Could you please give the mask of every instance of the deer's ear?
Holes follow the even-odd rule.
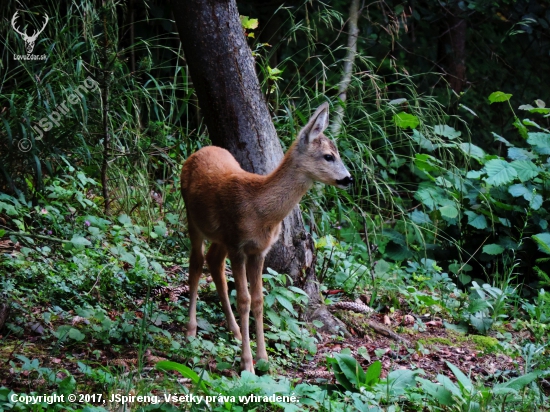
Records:
[[[324,103],[318,107],[314,114],[312,115],[307,124],[299,133],[299,145],[303,147],[308,145],[312,141],[316,138],[328,127],[329,117],[328,115],[329,107],[328,103]]]

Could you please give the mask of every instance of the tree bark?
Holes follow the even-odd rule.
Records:
[[[266,104],[263,98],[254,66],[254,60],[245,38],[235,0],[172,0],[172,7],[189,70],[209,134],[213,144],[227,149],[233,154],[244,170],[259,174],[267,174],[276,168],[283,157],[283,152]],[[314,271],[314,253],[313,242],[309,234],[305,232],[299,207],[295,207],[289,216],[283,221],[280,239],[273,247],[266,258],[266,265],[279,272],[289,274],[296,284],[304,284],[310,300],[308,314],[324,311]]]
[[[457,3],[453,4],[449,4],[450,9],[446,9],[444,22],[442,28],[443,32],[440,36],[439,43],[439,51],[440,59],[447,71],[447,77],[450,86],[455,92],[459,93],[463,90],[466,83],[466,49],[467,27],[467,21]]]

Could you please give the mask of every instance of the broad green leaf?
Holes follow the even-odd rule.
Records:
[[[348,380],[356,386],[358,386],[366,381],[366,375],[361,366],[352,356],[340,353],[334,356],[343,374],[344,373]]]
[[[470,315],[470,322],[473,327],[482,334],[486,334],[490,329],[493,323],[493,320],[489,317],[484,317],[486,316],[479,317],[474,315]]]
[[[508,191],[512,196],[517,197],[524,196],[525,200],[530,201],[532,198],[532,192],[526,188],[523,184],[514,184],[514,185],[509,186]]]
[[[438,373],[437,378],[437,379],[444,387],[445,388],[453,393],[457,398],[461,399],[462,395],[460,388],[448,377],[444,375]]]
[[[380,361],[375,361],[369,366],[365,375],[365,385],[371,385],[377,383],[380,377],[381,373],[381,366],[382,366]]]
[[[550,154],[550,134],[541,132],[533,132],[528,134],[527,142],[532,145],[537,152],[541,154]]]
[[[423,204],[429,209],[432,210],[445,198],[444,192],[439,187],[429,186],[424,185],[418,189],[414,196],[418,200]]]
[[[543,199],[541,195],[537,194],[536,195],[535,194],[530,202],[529,207],[534,210],[539,210],[542,205],[543,201]]]
[[[459,148],[466,154],[472,157],[477,160],[482,160],[486,155],[486,154],[483,149],[473,144],[469,143],[461,143],[460,145],[459,143]]]
[[[73,246],[77,249],[82,249],[86,246],[92,245],[91,244],[91,242],[85,238],[81,236],[74,235],[70,242],[71,242]]]
[[[411,214],[410,212],[410,217],[413,222],[417,224],[428,224],[432,223],[431,219],[430,219],[429,215],[417,209],[415,209]]]
[[[487,228],[487,223],[486,219],[484,215],[476,214],[475,212],[471,211],[465,211],[467,212],[463,212],[467,215],[468,219],[468,224],[476,228],[481,230]]]
[[[439,210],[442,216],[448,218],[453,219],[457,217],[458,215],[458,210],[453,206],[444,206],[440,208],[439,209]]]
[[[435,125],[434,128],[434,133],[441,136],[445,137],[451,140],[461,136],[461,132],[454,129],[454,128],[447,125]]]
[[[423,390],[435,399],[439,404],[447,406],[451,406],[455,403],[452,397],[452,393],[441,385],[437,384],[425,379],[421,378],[417,378],[417,380],[421,385],[421,389]]]
[[[526,374],[509,380],[509,381],[495,385],[494,388],[497,389],[505,388],[514,390],[519,391],[527,385],[535,380],[541,375],[546,372],[540,371],[536,372],[531,372]]]
[[[545,253],[550,255],[550,233],[546,232],[541,233],[536,235],[533,235],[532,238],[537,244],[539,248],[539,250]]]
[[[383,259],[379,259],[381,260],[378,260],[374,268],[374,271],[376,275],[382,275],[386,273],[390,270],[391,266],[388,262]]]
[[[250,16],[245,16],[241,15],[240,18],[242,27],[246,30],[256,29],[258,26],[258,19],[252,19],[248,17]]]
[[[291,313],[294,314],[296,314],[296,312],[293,307],[292,303],[285,297],[279,294],[277,294],[276,297],[277,301],[286,309]]]
[[[495,186],[500,186],[506,184],[510,182],[517,177],[517,171],[507,162],[503,160],[499,159],[490,159],[485,165],[485,170],[488,177],[485,179],[488,184]]]
[[[521,148],[512,147],[508,148],[508,156],[511,160],[515,160],[528,161],[533,159],[537,157],[536,155],[522,148]]]
[[[414,163],[417,168],[423,171],[428,172],[438,170],[442,167],[440,166],[441,162],[440,160],[430,155],[426,154],[416,154],[414,159]]]
[[[470,170],[466,175],[467,178],[472,179],[478,179],[481,177],[482,173],[481,171]]]
[[[388,385],[384,384],[384,387],[389,387],[389,393],[394,396],[400,396],[404,394],[406,389],[410,387],[416,386],[416,376],[420,371],[414,371],[407,369],[397,369],[389,373],[387,377]]]
[[[438,145],[434,144],[421,133],[416,129],[414,129],[411,137],[412,139],[413,140],[419,144],[420,148],[424,149],[431,152],[435,150],[436,149]]]
[[[129,216],[125,214],[123,214],[118,217],[118,221],[124,226],[126,227],[131,226],[133,225],[131,220]]]
[[[399,112],[401,113],[398,113],[393,116],[393,120],[396,125],[397,126],[403,129],[409,128],[414,129],[420,124],[419,119],[415,116],[411,114],[403,112]]]
[[[446,363],[449,368],[453,373],[457,379],[460,385],[469,392],[471,392],[474,388],[474,386],[470,379],[457,367],[451,363],[447,361],[446,362]]]
[[[75,328],[71,328],[69,331],[68,336],[72,339],[76,340],[77,341],[82,341],[85,337],[85,335]]]
[[[501,245],[497,244],[487,244],[489,245],[484,245],[483,249],[482,249],[484,253],[491,255],[496,255],[501,254],[504,250],[504,249]]]
[[[488,98],[490,104],[497,102],[504,102],[509,100],[512,96],[512,94],[507,94],[500,91],[496,91],[496,92],[491,93]]]

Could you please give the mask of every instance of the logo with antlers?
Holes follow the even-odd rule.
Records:
[[[45,28],[49,20],[48,14],[45,14],[45,20],[43,25],[40,30],[35,30],[33,35],[29,36],[26,32],[22,32],[16,28],[16,21],[18,17],[18,11],[16,11],[12,18],[11,24],[13,28],[17,33],[21,35],[24,42],[27,54],[31,54],[34,48],[36,40],[38,36]]]

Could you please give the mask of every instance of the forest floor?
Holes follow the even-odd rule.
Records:
[[[326,357],[347,350],[365,369],[377,359],[382,363],[382,379],[391,371],[399,369],[423,370],[423,378],[434,380],[440,373],[456,381],[446,362],[456,365],[474,381],[500,382],[526,373],[524,358],[508,349],[535,338],[529,329],[512,320],[501,325],[487,336],[459,333],[448,328],[442,319],[416,315],[403,309],[367,315],[354,315],[354,324],[347,325],[352,336],[346,337],[322,333],[317,334],[316,354],[297,362],[289,359],[288,368],[280,365],[275,368],[279,374],[290,378],[295,382],[308,382],[314,384],[336,384],[333,371],[328,367]],[[167,350],[161,339],[150,341],[140,353],[137,342],[112,344],[93,337],[85,341],[61,339],[56,332],[61,325],[69,325],[78,331],[81,326],[90,326],[90,320],[78,315],[74,310],[68,310],[49,322],[42,321],[48,313],[59,312],[58,308],[48,305],[29,307],[26,300],[14,300],[11,305],[18,308],[13,315],[23,327],[18,335],[5,330],[0,335],[0,385],[21,392],[48,387],[47,371],[54,371],[59,381],[71,375],[78,381],[82,379],[92,387],[104,384],[98,376],[85,368],[82,363],[94,365],[95,370],[105,371],[105,378],[134,374],[161,375],[154,367],[157,362],[164,360],[189,363],[190,354],[180,355],[176,350]],[[218,369],[219,358],[206,350],[201,357],[199,349],[199,359],[195,358],[194,363],[202,365],[209,372],[237,378],[238,356],[229,368]],[[188,289],[176,284],[163,289],[177,293],[168,299],[163,299],[163,292],[157,292],[159,312],[172,313],[175,306],[188,306],[182,301]],[[214,327],[211,331],[202,331],[201,338],[216,344],[218,330],[223,330],[225,321],[220,316],[206,320],[207,329]],[[185,323],[167,318],[165,322],[154,322],[172,335],[182,337],[181,346],[185,345]],[[206,276],[201,290],[202,300],[221,313],[217,299],[210,286],[211,278]],[[367,326],[366,317],[399,335],[402,341],[380,334]],[[133,303],[137,321],[144,316],[140,308],[144,301],[139,299]],[[114,321],[124,315],[113,307],[106,311],[109,319]],[[550,382],[543,378],[540,385],[546,394],[550,395]],[[506,334],[506,349],[496,337],[501,337]],[[182,270],[179,266],[173,266],[173,272]],[[417,323],[412,319],[425,319]],[[239,342],[233,341],[236,348]]]

